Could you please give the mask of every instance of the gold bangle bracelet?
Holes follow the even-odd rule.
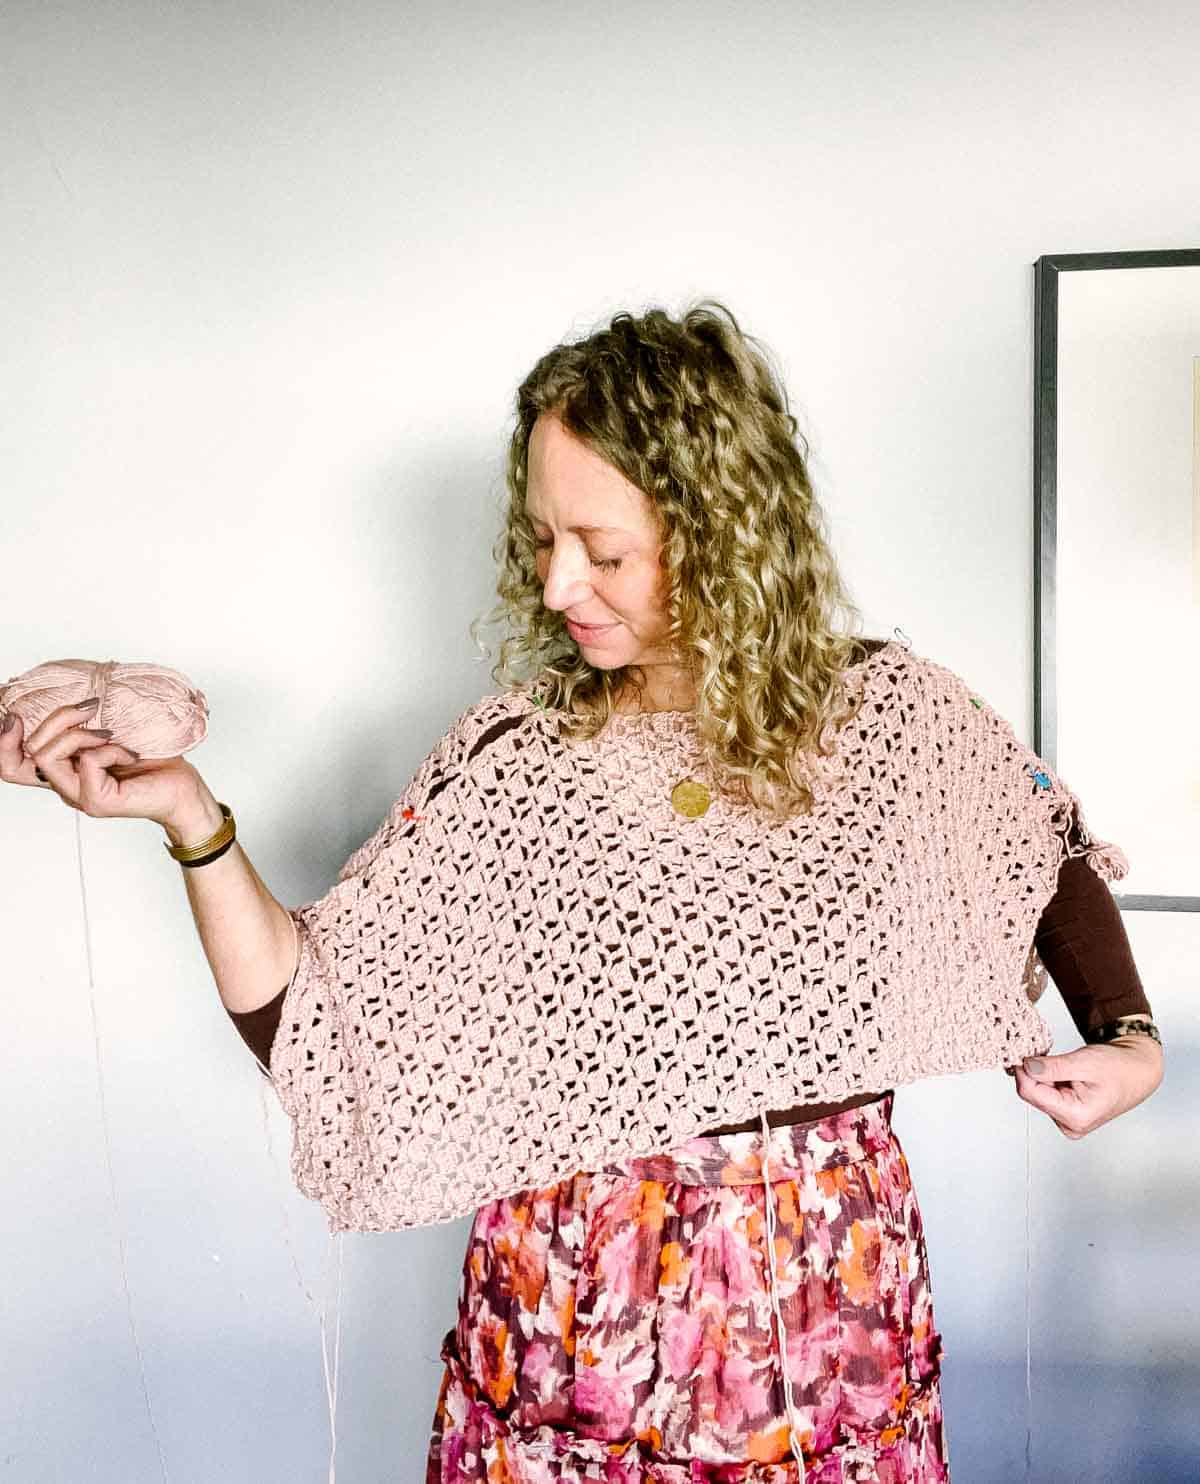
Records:
[[[172,858],[182,863],[194,862],[236,838],[236,824],[231,811],[225,803],[218,803],[224,817],[222,825],[208,838],[192,846],[177,846],[164,841],[164,847]]]

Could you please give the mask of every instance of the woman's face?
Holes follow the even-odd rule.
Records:
[[[646,667],[646,701],[662,707],[692,700],[665,645],[668,620],[665,610],[666,576],[659,564],[660,538],[650,501],[636,486],[567,431],[555,416],[544,413],[535,422],[528,445],[526,510],[535,531],[537,573],[543,585],[543,605],[564,614],[570,634],[589,663],[604,670],[637,663]]]

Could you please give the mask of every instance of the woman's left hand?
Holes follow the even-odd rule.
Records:
[[[1163,1077],[1163,1054],[1160,1045],[1147,1035],[1129,1035],[1062,1054],[1027,1058],[1022,1065],[1007,1070],[1013,1075],[1017,1093],[1023,1100],[1047,1114],[1068,1139],[1078,1139],[1142,1102],[1156,1090]]]

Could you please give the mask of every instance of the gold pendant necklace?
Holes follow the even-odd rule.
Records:
[[[671,803],[678,813],[689,818],[696,818],[704,814],[710,806],[711,798],[709,789],[702,783],[693,779],[685,778],[677,783],[671,791]]]
[[[689,818],[698,818],[707,811],[711,803],[711,794],[707,786],[694,778],[685,777],[677,782],[671,790],[670,798],[673,807],[679,815]]]

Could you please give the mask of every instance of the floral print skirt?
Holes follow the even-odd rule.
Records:
[[[475,1214],[462,1271],[457,1320],[442,1342],[444,1368],[427,1456],[426,1484],[701,1484],[941,1484],[949,1479],[939,1383],[942,1346],[934,1325],[922,1223],[904,1155],[892,1131],[892,1094],[820,1121],[771,1128],[767,1157],[775,1214],[774,1252],[768,1257],[761,1131],[696,1137],[669,1153],[626,1160],[485,1204]],[[778,1333],[765,1263],[772,1260],[803,1471],[791,1451]]]

